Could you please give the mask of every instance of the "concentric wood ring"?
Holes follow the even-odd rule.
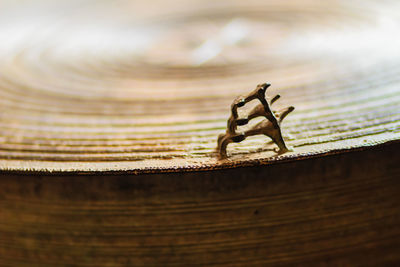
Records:
[[[165,10],[152,6],[127,1],[95,2],[68,1],[61,6],[45,0],[25,7],[8,1],[0,11],[0,59],[0,169],[5,170],[77,171],[121,171],[156,172],[172,170],[210,169],[272,162],[366,146],[400,139],[400,96],[399,55],[396,51],[399,38],[394,34],[399,22],[395,9],[396,1],[390,1],[380,4],[370,1],[361,6],[343,1],[325,1],[321,3],[306,1],[294,1],[290,3],[254,1],[243,3],[232,1],[217,3],[198,1],[189,6],[173,0],[161,4],[171,7]],[[297,108],[283,123],[283,133],[294,152],[276,156],[266,137],[255,137],[229,147],[230,158],[220,162],[215,155],[216,137],[225,130],[231,101],[238,95],[250,91],[260,82],[273,83],[269,95],[282,94],[276,108],[292,105]]]

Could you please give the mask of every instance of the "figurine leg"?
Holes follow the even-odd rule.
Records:
[[[223,159],[227,157],[226,151],[228,144],[232,143],[233,142],[240,142],[244,140],[245,139],[245,135],[241,133],[242,134],[231,135],[228,133],[224,134],[220,134],[218,138],[218,148],[219,156],[222,160]]]
[[[223,135],[222,138],[219,139],[218,146],[219,157],[222,159],[226,158],[227,156],[226,149],[228,144],[232,142],[232,141],[229,135],[227,134],[225,135]]]
[[[274,130],[267,132],[269,133],[265,133],[265,135],[271,138],[277,145],[279,149],[277,152],[280,154],[290,151],[291,151],[291,149],[287,147],[281,133],[280,129],[279,128],[277,129],[272,129]]]

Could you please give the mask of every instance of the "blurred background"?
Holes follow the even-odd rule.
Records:
[[[285,1],[206,1],[155,0],[149,1],[103,1],[99,0],[71,1],[2,1],[0,5],[0,156],[8,162],[1,161],[3,168],[78,168],[89,169],[93,167],[107,169],[144,168],[171,164],[151,160],[176,159],[179,166],[209,164],[215,164],[212,154],[215,148],[215,139],[218,134],[224,132],[231,102],[236,96],[251,91],[258,83],[272,83],[269,96],[279,92],[282,96],[277,107],[295,106],[297,110],[286,119],[284,134],[291,146],[299,148],[297,153],[324,149],[322,145],[335,134],[338,141],[357,136],[363,137],[355,145],[398,137],[398,121],[393,114],[399,110],[398,68],[399,64],[399,3],[395,1],[315,1],[307,0]],[[260,149],[258,136],[245,141],[245,146],[233,145],[232,155],[241,157],[250,150],[250,156],[262,158],[272,155],[269,149]],[[384,115],[393,123],[384,127],[393,131],[380,137],[357,132],[358,122],[370,120],[369,128],[379,132],[383,125],[372,120]]]

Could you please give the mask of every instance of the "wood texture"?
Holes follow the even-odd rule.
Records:
[[[42,1],[31,2],[4,1],[0,13],[0,170],[72,171],[120,171],[155,172],[181,170],[221,168],[271,162],[327,153],[333,151],[373,145],[399,139],[400,116],[398,10],[398,1],[377,2],[373,1],[291,1],[287,3],[280,1],[194,1],[190,4],[174,0],[145,3],[130,1]],[[282,126],[287,143],[296,150],[278,157],[267,137],[255,137],[229,147],[230,158],[219,162],[214,154],[218,134],[224,133],[231,103],[236,96],[247,92],[262,82],[271,82],[270,97],[278,93],[283,95],[276,108],[294,105],[297,109],[286,118]]]
[[[0,0],[0,266],[259,266],[272,265],[379,266],[398,265],[400,261],[400,169],[399,160],[400,138],[400,38],[398,34],[400,5],[398,1],[327,1],[197,0],[105,1],[101,0],[27,1]],[[228,147],[228,160],[218,160],[215,152],[217,136],[225,131],[231,100],[264,82],[272,83],[268,96],[283,95],[275,107],[297,107],[282,123],[283,134],[293,152],[277,155],[267,137],[254,137]]]
[[[400,143],[396,142],[359,151],[273,165],[213,171],[138,175],[123,173],[84,175],[80,174],[16,173],[0,174],[0,266],[228,266],[274,266],[278,265],[299,266],[394,266],[400,262],[400,168],[398,162]]]

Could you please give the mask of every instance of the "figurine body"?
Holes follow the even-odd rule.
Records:
[[[281,96],[277,95],[270,101],[270,105],[265,97],[266,90],[271,84],[259,84],[253,91],[246,95],[237,97],[233,102],[231,106],[231,115],[228,121],[227,130],[225,134],[220,134],[218,138],[218,145],[217,149],[219,153],[220,158],[227,158],[226,149],[229,143],[236,142],[240,142],[244,140],[249,136],[263,134],[270,137],[275,142],[279,148],[279,153],[284,153],[290,150],[286,145],[282,136],[280,125],[282,121],[288,114],[294,110],[294,107],[289,107],[277,112],[271,110],[270,106]],[[242,118],[238,118],[238,114],[237,109],[244,106],[247,103],[256,99],[261,102],[250,111],[247,117]],[[265,119],[248,130],[240,133],[236,132],[238,126],[242,126],[247,124],[252,119],[261,116],[265,117]]]

